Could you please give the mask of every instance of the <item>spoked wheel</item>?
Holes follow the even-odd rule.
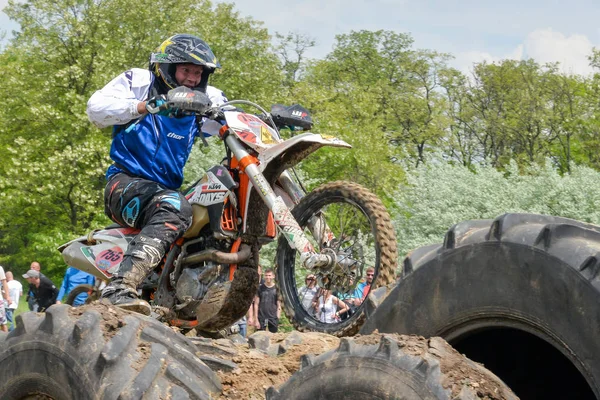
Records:
[[[286,240],[279,240],[277,252],[277,274],[286,313],[297,329],[323,332],[340,336],[355,334],[365,320],[366,296],[370,291],[393,282],[396,276],[397,254],[395,234],[387,211],[379,199],[362,186],[349,182],[334,182],[319,187],[301,200],[292,210],[294,216],[315,248],[322,252],[336,255],[337,263],[331,270],[308,270],[300,263],[299,256],[289,245]],[[329,290],[338,299],[347,303],[350,311],[339,316],[334,314],[341,309],[333,304],[337,300],[329,297],[325,290]],[[304,286],[308,275],[314,275],[317,279],[318,290],[306,290]],[[323,298],[324,307],[313,307],[313,298]],[[373,276],[367,276],[367,270],[373,269]]]

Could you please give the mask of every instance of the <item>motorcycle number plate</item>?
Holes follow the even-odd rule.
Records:
[[[120,264],[123,258],[123,251],[120,247],[116,246],[108,248],[98,248],[98,246],[88,246],[80,248],[85,257],[100,271],[107,277],[111,277],[110,268],[114,267]]]

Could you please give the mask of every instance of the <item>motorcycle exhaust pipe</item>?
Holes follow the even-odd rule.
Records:
[[[251,254],[251,247],[246,244],[242,244],[239,251],[235,253],[227,253],[213,249],[203,251],[186,256],[181,261],[182,267],[207,261],[211,261],[223,264],[238,264],[247,260]]]

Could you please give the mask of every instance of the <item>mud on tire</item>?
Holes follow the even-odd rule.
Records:
[[[341,339],[339,348],[317,357],[303,355],[301,369],[279,388],[272,387],[267,390],[266,400],[293,399],[297,400],[326,399],[331,400],[354,399],[385,399],[440,400],[446,399],[469,400],[480,398],[509,400],[516,398],[508,388],[493,374],[459,354],[440,338],[427,339],[411,336],[382,336],[378,344],[359,344],[357,340],[345,338]],[[486,381],[485,386],[477,383]]]
[[[376,254],[374,283],[371,288],[371,294],[377,288],[391,284],[396,279],[397,257],[397,247],[394,228],[391,223],[389,214],[380,199],[365,188],[352,182],[337,181],[320,186],[303,198],[292,210],[293,215],[301,227],[306,227],[310,218],[325,206],[338,202],[351,204],[360,209],[369,221],[371,233],[374,238]],[[297,294],[295,271],[295,266],[296,251],[290,247],[286,240],[280,238],[278,245],[276,260],[277,264],[277,280],[280,288],[286,314],[296,328],[300,331],[315,331],[327,333],[338,336],[347,336],[355,334],[364,322],[366,317],[367,300],[360,306],[351,317],[339,323],[326,324],[314,319],[304,310]]]
[[[221,385],[217,375],[195,356],[195,346],[185,338],[153,319],[132,313],[124,316],[115,331],[107,330],[103,323],[103,315],[96,309],[88,309],[78,316],[68,305],[56,305],[49,308],[46,313],[24,313],[16,317],[17,328],[9,334],[0,335],[0,399],[23,399],[34,394],[46,398],[59,400],[106,399],[160,399],[164,398],[181,399],[208,399],[221,392]],[[107,313],[117,313],[109,306],[103,306]]]

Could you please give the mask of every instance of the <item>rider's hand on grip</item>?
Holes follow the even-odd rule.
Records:
[[[225,120],[225,116],[223,111],[217,108],[213,108],[209,110],[208,110],[206,114],[206,117],[212,120],[218,121]]]
[[[212,103],[206,94],[196,90],[192,90],[184,86],[181,86],[171,90],[167,94],[167,103],[170,108],[176,110],[180,110],[184,112],[190,112],[202,115],[208,111]]]
[[[147,101],[146,105],[146,109],[149,113],[167,116],[171,115],[173,111],[169,106],[167,102],[167,98],[163,95],[159,95],[152,98]]]

